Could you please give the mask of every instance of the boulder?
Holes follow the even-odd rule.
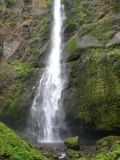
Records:
[[[120,43],[120,32],[119,32],[115,34],[114,37],[105,45],[108,47],[115,45],[119,45]]]
[[[78,40],[79,48],[83,48],[94,47],[101,47],[102,45],[102,43],[95,37],[93,35],[87,34],[87,35],[82,36],[84,37],[78,37]]]
[[[72,137],[65,139],[64,144],[68,147],[66,148],[71,149],[78,150],[79,148],[79,142],[80,140],[78,136],[74,137]]]

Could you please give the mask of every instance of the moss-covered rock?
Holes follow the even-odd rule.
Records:
[[[79,141],[80,141],[78,136],[74,137],[72,137],[65,139],[64,144],[68,147],[66,148],[73,149],[79,149]]]
[[[109,136],[109,137],[104,138],[98,141],[97,143],[98,149],[96,155],[93,156],[89,158],[86,158],[86,160],[119,160],[120,156],[120,137]]]
[[[29,146],[26,142],[22,140],[10,129],[6,126],[4,124],[0,123],[0,159],[3,160],[22,160],[20,159],[25,160],[47,160],[47,158],[46,158],[40,154],[40,153]]]
[[[81,158],[81,156],[80,151],[76,151],[71,149],[68,149],[66,153],[66,154],[70,159],[71,160],[76,160],[80,158]]]

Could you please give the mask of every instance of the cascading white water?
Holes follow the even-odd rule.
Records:
[[[61,98],[62,90],[64,85],[64,81],[61,74],[61,64],[60,62],[62,50],[61,51],[62,41],[62,36],[61,32],[63,24],[63,17],[61,0],[54,0],[54,4],[53,13],[54,17],[53,26],[51,37],[51,49],[50,54],[48,60],[48,64],[47,64],[44,72],[38,86],[37,93],[32,106],[31,111],[32,127],[33,129],[36,133],[39,141],[50,142],[56,141],[60,141],[60,137],[59,133],[60,129],[63,124],[63,120],[64,114],[61,106]]]

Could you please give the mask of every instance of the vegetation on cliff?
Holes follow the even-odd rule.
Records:
[[[120,25],[119,21],[120,19],[119,12],[116,7],[120,6],[120,5],[117,1],[111,2],[107,0],[103,1],[99,0],[95,1],[91,1],[77,0],[70,2],[68,0],[64,0],[68,18],[67,21],[67,28],[65,31],[65,33],[68,38],[65,49],[66,58],[68,59],[69,81],[68,86],[65,94],[64,105],[66,109],[67,117],[68,121],[73,125],[78,124],[82,124],[82,125],[78,125],[78,129],[81,126],[85,129],[96,130],[100,131],[103,130],[108,130],[106,131],[114,130],[120,127],[120,97],[120,84],[119,80],[120,76],[119,72],[120,54],[120,46],[119,48],[120,40]]]
[[[120,137],[108,136],[110,137],[106,137],[102,139],[97,142],[97,153],[93,156],[86,158],[88,157],[84,158],[80,158],[79,160],[119,160],[120,158]]]
[[[12,0],[6,0],[1,2],[0,3],[0,14],[1,12],[0,19],[0,120],[1,120],[10,125],[12,122],[12,126],[17,126],[18,122],[22,126],[27,118],[26,114],[27,115],[33,99],[34,89],[32,88],[36,85],[37,79],[45,62],[45,53],[47,52],[49,37],[49,31],[50,19],[51,15],[50,12],[51,4],[51,0],[40,1],[36,1],[32,2],[31,0],[24,1]]]
[[[81,146],[83,145],[79,140],[79,150],[75,148],[69,149],[69,146],[70,145],[71,145],[70,139],[69,142],[67,139],[67,141],[69,144],[68,146],[68,144],[66,145],[68,148],[66,153],[67,155],[70,159],[71,160],[119,160],[120,158],[120,137],[118,136],[110,136],[103,138],[97,141],[96,144],[95,143],[93,147],[92,145],[88,147],[86,145],[86,149],[88,153],[85,157],[85,155],[83,155],[85,151],[84,149],[83,151]],[[89,151],[91,147],[93,153],[90,153]],[[72,137],[72,139],[76,138],[77,137]],[[85,146],[84,144],[83,149]],[[92,149],[93,148],[95,149]]]
[[[25,160],[47,160],[47,158],[46,158],[40,154],[41,153],[37,151],[30,147],[26,142],[22,140],[10,129],[6,126],[4,124],[0,123],[0,160],[22,160],[20,159]]]
[[[5,0],[5,3],[7,7],[12,7],[16,2],[16,0]]]

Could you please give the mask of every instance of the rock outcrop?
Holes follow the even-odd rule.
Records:
[[[64,96],[64,103],[66,114],[66,119],[69,123],[71,127],[77,126],[78,130],[84,129],[98,131],[108,131],[119,130],[120,126],[120,90],[120,82],[119,84],[120,74],[119,70],[120,64],[120,49],[119,45],[120,31],[119,11],[116,8],[116,4],[115,6],[106,1],[97,0],[87,1],[80,0],[80,1],[75,0],[71,2],[72,1],[65,0],[65,5],[67,17],[67,25],[68,30],[65,30],[66,40],[65,52],[67,65],[69,74],[68,84],[65,91]]]
[[[14,127],[22,127],[26,124],[27,116],[33,100],[34,90],[43,67],[44,67],[47,54],[47,50],[49,46],[49,33],[51,22],[50,23],[51,17],[51,1],[35,0],[31,1],[31,0],[8,0],[0,2],[0,61],[1,59],[0,66],[0,120],[5,122]]]

